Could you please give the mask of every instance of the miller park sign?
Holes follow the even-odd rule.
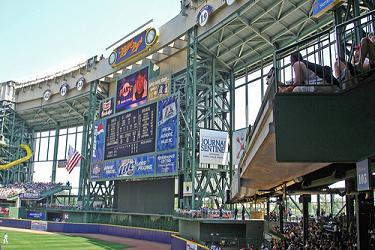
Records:
[[[108,59],[109,64],[113,67],[116,67],[121,65],[127,61],[148,51],[157,41],[159,36],[158,31],[154,28],[148,28],[127,41],[115,49],[110,55]]]

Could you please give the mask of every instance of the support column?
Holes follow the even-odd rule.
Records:
[[[348,179],[346,180],[345,181],[345,190],[347,194],[346,195],[346,212],[347,228],[349,228],[350,224],[354,219],[354,196],[349,194],[353,191],[354,191],[354,180],[352,179]]]
[[[334,196],[333,194],[330,194],[330,212],[332,216],[334,215],[333,212],[333,208],[334,200],[333,202]]]
[[[367,195],[367,197],[366,198],[366,193],[362,192],[356,195],[356,215],[357,237],[357,249],[369,249],[369,236],[368,232],[371,227],[371,216],[372,218],[371,213],[373,214],[374,207],[373,203],[373,199],[369,199],[369,198],[373,198],[373,195]]]
[[[278,204],[279,202],[279,219],[280,233],[283,234],[284,232],[284,216],[283,218],[284,211],[284,207],[283,200],[284,199],[280,198]]]
[[[57,157],[58,153],[59,137],[59,128],[56,128],[55,133],[54,151],[53,158],[52,173],[51,182],[55,183],[56,179],[57,163],[58,162]],[[47,153],[48,155],[48,150]],[[49,139],[50,141],[50,138]]]
[[[317,197],[317,207],[316,216],[319,217],[320,217],[321,213],[320,202],[320,195],[318,192]]]
[[[311,202],[311,196],[309,195],[302,195],[303,212],[303,232],[304,246],[308,240],[308,229],[309,217],[309,213],[308,208],[309,210],[308,204],[310,200]]]

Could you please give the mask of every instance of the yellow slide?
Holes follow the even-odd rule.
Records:
[[[30,159],[32,155],[32,153],[31,149],[28,145],[24,144],[21,144],[20,147],[26,151],[26,155],[23,157],[14,161],[10,162],[6,164],[0,165],[0,170],[5,170],[15,166]]]

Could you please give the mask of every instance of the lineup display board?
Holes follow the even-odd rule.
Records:
[[[145,153],[153,152],[155,148],[155,133],[156,111],[156,103],[154,103],[149,105],[111,118],[107,120],[106,135],[105,160]]]
[[[94,132],[93,149],[91,161],[91,180],[111,180],[116,179],[139,178],[176,175],[177,171],[178,156],[177,152],[178,142],[178,97],[173,95],[153,103],[138,108],[133,110],[103,119],[95,121],[94,126]]]

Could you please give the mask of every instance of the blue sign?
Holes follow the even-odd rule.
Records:
[[[117,161],[117,165],[118,171],[117,177],[133,177],[150,176],[154,175],[154,167],[155,157],[153,156],[140,156],[142,157],[138,157],[127,159]]]
[[[93,146],[92,159],[92,163],[94,163],[99,162],[104,160],[104,152],[105,136],[106,120],[102,119],[104,120],[101,120],[95,121],[94,126],[94,135]]]
[[[99,179],[103,176],[104,168],[103,163],[92,163],[91,168],[91,179],[96,180],[94,179]]]
[[[337,5],[343,2],[341,1],[343,0],[315,0],[315,1],[313,4],[313,16],[318,17],[319,17]]]
[[[27,218],[34,219],[43,219],[41,220],[45,219],[45,214],[44,212],[40,212],[28,211],[27,214]]]
[[[158,130],[157,147],[157,151],[162,151],[170,149],[173,149],[177,147],[178,129],[178,122],[177,117],[178,112],[177,97],[175,96],[171,96],[158,102]]]
[[[108,161],[110,162],[105,162],[103,165],[103,169],[101,175],[102,178],[113,178],[117,177],[117,168],[116,161]]]
[[[356,163],[357,173],[357,191],[362,191],[369,190],[370,188],[370,180],[372,176],[369,170],[370,168],[370,164],[368,159],[366,159],[362,161]]]
[[[157,175],[160,174],[175,174],[177,169],[176,165],[177,161],[177,156],[176,152],[170,152],[172,153],[167,153],[158,155],[157,158],[156,171]]]

